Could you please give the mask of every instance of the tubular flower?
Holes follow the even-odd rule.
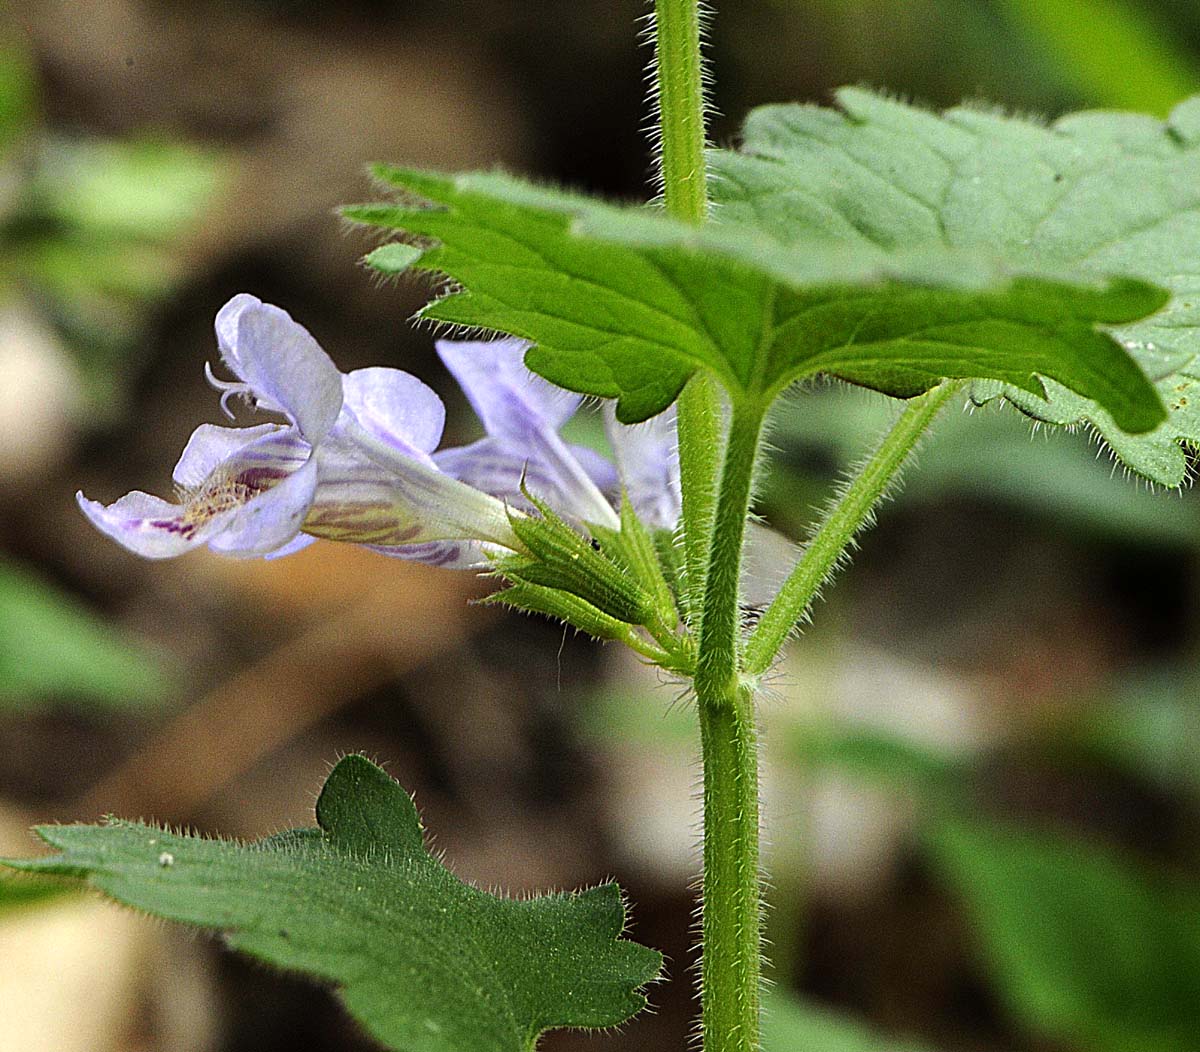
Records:
[[[437,395],[417,378],[394,368],[368,368],[342,374],[309,333],[284,311],[244,293],[231,299],[217,315],[215,326],[222,362],[235,379],[222,381],[206,370],[228,415],[230,398],[238,397],[287,421],[234,428],[203,424],[195,430],[173,472],[178,501],[172,503],[137,490],[106,506],[78,495],[81,508],[99,529],[142,557],[167,558],[203,545],[224,554],[244,557],[289,555],[320,538],[363,544],[388,555],[448,566],[486,566],[489,551],[522,550],[510,522],[511,509],[528,508],[527,491],[575,523],[618,528],[614,502],[623,490],[650,527],[671,529],[679,517],[677,449],[672,413],[634,429],[606,421],[617,467],[592,450],[567,444],[558,432],[582,401],[529,372],[521,361],[528,344],[510,339],[484,343],[440,341],[437,349],[483,422],[487,437],[467,446],[436,451],[442,436],[446,410]]]
[[[542,500],[567,519],[614,529],[620,525],[615,506],[623,488],[639,517],[652,529],[675,529],[680,515],[680,484],[674,407],[641,426],[620,425],[611,410],[606,411],[605,429],[616,460],[616,466],[589,448],[565,443],[558,431],[581,405],[583,398],[554,386],[524,367],[523,357],[530,344],[517,338],[486,342],[438,341],[437,353],[458,382],[485,428],[486,437],[468,446],[447,449],[433,455],[442,470],[517,507],[528,507],[525,490]]]
[[[523,488],[546,502],[565,518],[616,529],[620,523],[605,493],[614,491],[617,475],[611,463],[585,447],[568,445],[557,432],[579,407],[583,399],[551,384],[529,371],[522,362],[529,343],[514,338],[488,342],[437,341],[437,352],[464,392],[488,435],[468,446],[447,449],[435,455],[435,460],[445,472],[514,505],[527,507]]]
[[[612,404],[605,406],[605,429],[617,463],[617,470],[621,485],[637,516],[650,528],[656,530],[676,530],[682,511],[681,483],[675,405],[640,425],[623,425],[617,421]]]
[[[320,537],[363,543],[392,554],[446,564],[481,562],[480,542],[507,548],[518,546],[502,502],[441,472],[429,456],[440,440],[445,411],[436,395],[416,378],[394,369],[365,369],[342,375],[308,332],[283,311],[244,294],[233,298],[217,315],[216,328],[222,360],[237,380],[213,382],[222,390],[222,407],[233,394],[245,397],[259,408],[285,416],[287,423],[235,429],[202,424],[192,436],[172,475],[179,491],[177,504],[135,490],[107,507],[78,495],[81,508],[98,528],[135,553],[151,558],[169,558],[205,544],[220,553],[248,557],[289,553]]]

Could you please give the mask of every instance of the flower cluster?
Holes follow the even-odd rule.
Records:
[[[78,495],[81,508],[98,528],[136,554],[151,558],[172,557],[203,545],[226,555],[274,557],[296,551],[320,538],[363,544],[388,555],[456,567],[487,565],[488,553],[523,552],[510,516],[529,509],[528,493],[577,526],[616,529],[622,491],[641,520],[652,529],[674,529],[680,514],[677,446],[672,412],[633,428],[618,424],[609,412],[605,424],[616,465],[591,450],[568,444],[558,433],[582,401],[529,372],[522,363],[527,344],[514,338],[488,342],[439,341],[437,350],[482,421],[486,436],[470,445],[439,450],[446,414],[440,398],[420,380],[395,368],[366,368],[342,374],[305,328],[280,309],[244,293],[231,299],[216,316],[216,331],[222,362],[236,379],[226,382],[207,375],[220,392],[223,410],[235,395],[287,422],[230,428],[206,424],[196,428],[175,468],[176,504],[136,490],[107,506]]]

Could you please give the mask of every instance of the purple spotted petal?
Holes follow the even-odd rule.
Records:
[[[342,405],[342,378],[335,365],[309,333],[280,308],[264,303],[246,293],[233,298],[217,315],[216,330],[223,359],[262,408],[284,414],[294,421],[307,440],[315,444],[323,438],[336,421]]]
[[[231,511],[227,512],[220,531],[209,542],[211,549],[224,554],[246,557],[262,556],[274,552],[294,539],[299,532],[313,502],[317,485],[317,463],[311,458],[297,470]]]
[[[81,510],[99,530],[129,550],[145,558],[160,559],[178,556],[205,543],[206,535],[187,521],[182,507],[140,491],[133,491],[108,506],[85,498],[81,492],[75,495]]]
[[[260,438],[290,430],[281,425],[267,424],[249,428],[228,428],[204,423],[195,429],[173,471],[173,479],[180,486],[188,490],[200,488],[218,466]]]
[[[530,371],[524,364],[524,354],[530,345],[525,341],[513,338],[487,342],[439,340],[436,345],[439,356],[460,385],[488,434],[494,437],[524,441],[530,420],[537,420],[555,432],[572,416],[582,402],[580,397],[555,386]]]
[[[79,496],[80,506],[97,527],[138,553],[155,559],[177,555],[203,544],[229,555],[277,557],[299,550],[318,536],[367,545],[394,556],[449,566],[486,566],[485,547],[520,549],[504,502],[440,470],[430,455],[440,441],[445,415],[440,399],[420,381],[395,369],[367,369],[343,377],[311,336],[284,311],[242,294],[229,301],[216,318],[216,329],[223,359],[237,381],[212,381],[223,391],[222,404],[232,395],[245,395],[261,407],[287,416],[292,422],[239,429],[203,425],[194,432],[174,470],[181,501],[173,504],[137,491],[107,507]],[[523,470],[547,483],[543,489],[561,494],[564,511],[594,521],[616,518],[599,487],[610,488],[612,469],[598,457],[565,446],[555,430],[579,402],[530,377],[519,360],[523,346],[510,341],[502,350],[488,344],[502,398],[475,403],[503,436],[501,487],[518,492]],[[477,396],[482,376],[464,380]]]
[[[343,377],[344,406],[366,430],[394,446],[400,451],[417,459],[427,459],[441,440],[445,419],[445,408],[437,394],[417,378],[400,370],[378,367],[355,370]]]
[[[184,490],[178,505],[136,490],[107,507],[78,495],[80,507],[98,528],[136,554],[151,558],[175,557],[207,542],[214,550],[241,555],[261,555],[279,548],[295,537],[311,503],[316,483],[316,471],[309,448],[292,429],[269,425],[237,431],[204,425],[195,432],[175,472]],[[199,470],[208,463],[210,470],[201,477]],[[221,451],[229,451],[228,457],[214,459]]]
[[[635,511],[645,524],[653,529],[675,529],[681,514],[681,496],[675,407],[671,408],[644,423],[630,426],[618,423],[610,404],[605,411],[605,426],[616,460],[621,481]]]

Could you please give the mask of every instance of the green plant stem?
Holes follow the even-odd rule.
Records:
[[[655,0],[655,36],[661,184],[664,206],[670,215],[687,223],[701,223],[707,218],[708,206],[705,149],[705,111],[699,6],[696,0]],[[678,401],[680,471],[683,500],[682,518],[687,586],[682,597],[685,617],[692,623],[702,590],[721,446],[721,414],[717,387],[709,376],[698,372],[686,385]]]
[[[846,487],[830,510],[780,591],[759,621],[747,644],[743,667],[746,676],[759,676],[768,669],[793,628],[806,612],[822,584],[836,567],[859,530],[869,522],[875,507],[893,483],[923,434],[946,403],[962,386],[961,381],[945,381],[923,395],[911,400],[878,447]]]
[[[719,704],[701,702],[699,709],[704,775],[704,872],[703,888],[702,1019],[704,1052],[758,1052],[760,1023],[761,915],[761,888],[759,868],[759,819],[757,739],[752,691],[740,689]]]
[[[656,73],[659,105],[662,194],[668,214],[687,222],[698,223],[704,221],[708,210],[705,147],[705,114],[698,0],[655,0]]]
[[[688,625],[695,628],[704,591],[706,567],[713,513],[716,502],[717,475],[722,447],[720,404],[715,382],[704,372],[697,372],[687,383],[677,403],[677,425],[682,503],[682,522],[685,574],[680,597],[683,615]]]
[[[702,1021],[705,1052],[756,1052],[759,1044],[759,1012],[761,913],[757,747],[752,693],[739,685],[739,584],[744,534],[763,419],[761,407],[734,407],[726,443],[721,443],[722,410],[715,382],[699,372],[687,384],[677,404],[686,584],[683,600],[685,618],[699,634],[695,682],[701,731],[704,774],[704,859],[702,975]],[[699,3],[695,0],[656,0],[656,62],[660,113],[662,193],[667,213],[686,222],[703,223],[708,211]],[[717,473],[724,444],[724,462],[718,494]]]
[[[757,750],[753,692],[742,685],[739,673],[740,627],[739,592],[743,543],[764,416],[761,407],[737,405],[733,410],[713,527],[700,626],[695,684],[702,742],[704,777],[704,870],[703,887],[702,1020],[705,1052],[757,1052],[759,1045],[759,1013],[761,914]]]

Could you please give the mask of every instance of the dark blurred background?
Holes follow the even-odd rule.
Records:
[[[654,1012],[609,1035],[551,1034],[544,1049],[684,1050],[691,1027],[699,775],[692,713],[650,670],[541,621],[468,605],[487,584],[325,543],[277,563],[224,561],[205,552],[167,563],[143,563],[95,533],[73,505],[76,488],[108,502],[133,487],[170,495],[170,467],[196,424],[221,419],[201,366],[215,357],[214,312],[239,290],[285,306],[345,368],[386,363],[420,374],[448,399],[452,443],[477,429],[432,353],[432,334],[406,323],[427,291],[414,283],[381,284],[356,263],[373,243],[335,218],[334,207],[373,195],[363,165],[375,159],[446,169],[497,166],[623,200],[645,199],[650,178],[641,0],[418,2],[11,0],[0,41],[0,850],[27,854],[32,822],[90,820],[109,812],[250,839],[310,821],[315,791],[339,754],[362,749],[413,791],[438,847],[461,878],[515,893],[619,879],[634,903],[633,934],[669,955],[669,981],[653,988]],[[1196,703],[1200,519],[1195,493],[1156,493],[1122,473],[1087,435],[1037,432],[1011,409],[947,414],[894,502],[773,678],[762,712],[773,982],[768,1051],[1193,1052],[1200,1047],[1200,711]],[[731,145],[747,108],[778,99],[827,102],[835,85],[862,82],[939,106],[970,98],[1037,115],[1096,105],[1165,112],[1200,85],[1200,5],[1184,0],[741,0],[719,4],[711,35],[716,142]],[[35,901],[26,887],[0,881],[0,1049],[27,1052],[339,1052],[370,1047],[327,993],[224,953],[216,942],[73,895]],[[839,476],[885,428],[895,409],[880,397],[816,386],[781,409],[760,509],[783,534],[800,539]]]

